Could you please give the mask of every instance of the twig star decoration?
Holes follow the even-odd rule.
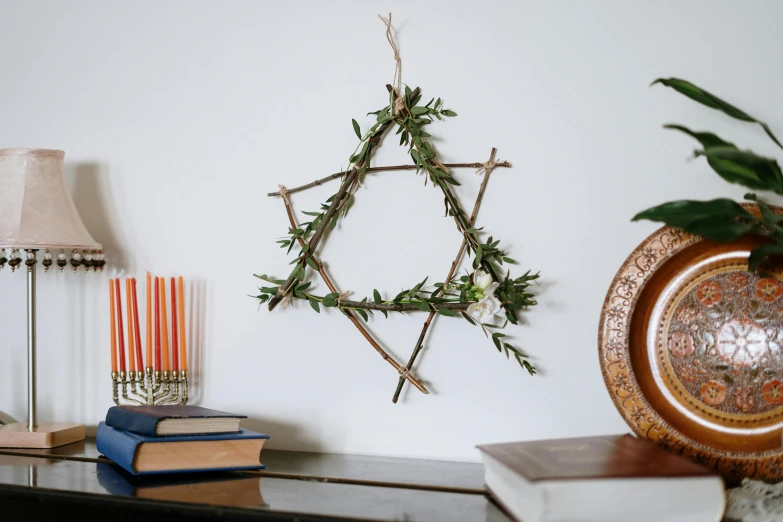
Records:
[[[483,241],[484,229],[475,227],[476,219],[491,174],[497,168],[510,168],[508,161],[497,161],[494,147],[487,162],[442,164],[425,129],[433,121],[458,116],[455,112],[444,108],[442,100],[434,98],[424,105],[420,104],[422,97],[420,88],[411,89],[401,83],[401,64],[391,33],[391,15],[385,20],[387,36],[395,52],[395,85],[386,85],[389,96],[388,106],[374,112],[375,122],[364,134],[355,118],[351,123],[359,141],[349,160],[348,169],[299,187],[271,192],[268,197],[282,197],[290,226],[288,234],[277,242],[290,253],[295,246],[299,247],[293,270],[285,280],[259,275],[269,286],[261,286],[256,297],[260,303],[267,303],[270,311],[283,301],[306,300],[315,312],[320,312],[321,307],[336,308],[351,321],[369,343],[398,372],[398,382],[393,398],[396,403],[406,380],[425,394],[430,392],[411,371],[435,316],[460,317],[481,328],[499,351],[514,359],[533,376],[537,372],[525,353],[508,342],[501,330],[509,323],[518,324],[518,312],[536,304],[530,288],[539,275],[530,271],[514,279],[502,266],[515,263],[492,236]],[[445,215],[453,218],[462,237],[461,245],[445,279],[427,286],[429,277],[388,299],[378,290],[360,300],[350,299],[348,292],[340,292],[327,273],[316,252],[324,233],[335,228],[339,219],[345,218],[366,174],[393,170],[413,170],[424,175],[444,197]],[[388,317],[388,312],[427,312],[427,317],[407,364],[402,365],[384,350],[363,325],[376,310]],[[313,219],[298,224],[291,200],[292,194],[338,179],[342,182],[338,191],[323,203],[318,211],[303,213]],[[396,127],[401,146],[406,146],[414,164],[372,167],[370,163],[373,153],[389,130]],[[483,177],[471,215],[466,214],[450,187],[459,184],[450,169],[475,168]],[[324,295],[312,293],[312,280],[307,280],[308,268],[319,273],[330,292]],[[457,271],[464,253],[473,256],[471,272],[457,277]]]

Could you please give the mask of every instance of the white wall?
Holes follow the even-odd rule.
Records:
[[[414,2],[112,1],[0,1],[0,147],[46,147],[66,150],[67,177],[87,227],[107,248],[109,265],[105,274],[48,274],[40,276],[39,416],[42,420],[77,421],[94,427],[112,404],[109,384],[108,277],[181,274],[197,285],[202,321],[193,343],[194,403],[249,414],[248,426],[272,434],[269,447],[477,461],[477,443],[629,431],[603,386],[596,345],[599,314],[608,284],[625,258],[657,225],[628,221],[639,210],[672,198],[742,197],[743,189],[723,183],[700,161],[687,161],[695,143],[660,126],[670,121],[712,131],[763,154],[778,153],[759,129],[728,119],[650,81],[661,76],[679,76],[708,88],[783,132],[780,3],[772,1]],[[433,391],[428,397],[409,389],[396,406],[390,400],[398,377],[348,322],[332,310],[317,315],[306,305],[269,312],[247,296],[257,289],[253,273],[288,274],[288,260],[274,243],[288,228],[281,200],[265,197],[281,183],[293,187],[342,169],[355,144],[351,117],[367,127],[366,113],[382,107],[395,64],[378,15],[392,10],[399,34],[404,81],[430,97],[442,97],[460,116],[431,127],[444,161],[484,161],[493,145],[515,168],[494,173],[478,220],[522,262],[515,270],[540,270],[539,305],[524,314],[524,325],[506,330],[534,357],[542,373],[532,378],[497,352],[479,330],[460,320],[440,318],[416,371]],[[442,280],[460,240],[451,221],[442,218],[442,196],[412,172],[369,176],[349,217],[324,245],[323,255],[337,284],[361,297],[378,287],[389,295],[422,279]],[[26,416],[24,275],[0,272],[0,408],[23,420]],[[406,360],[421,328],[422,315],[374,317],[369,325],[398,360]],[[338,188],[333,184],[292,197],[297,210],[313,210]],[[405,153],[390,139],[376,157],[376,165],[406,162]],[[463,169],[459,194],[469,208],[481,178]]]

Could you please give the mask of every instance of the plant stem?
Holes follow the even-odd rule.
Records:
[[[398,363],[384,350],[351,312],[345,309],[346,318],[347,316],[365,338],[375,349],[381,356],[385,360],[395,368],[399,373],[403,366]],[[327,274],[321,261],[312,254],[312,258],[318,267],[319,274],[331,292],[338,293],[339,292]],[[409,380],[413,385],[423,393],[428,394],[429,392],[422,382],[408,372],[404,372],[405,379]],[[291,227],[295,229],[298,227],[290,202],[287,198],[283,198]],[[302,238],[297,238],[301,246],[305,244]]]
[[[406,366],[407,371],[411,369],[415,361],[423,346],[423,342],[430,325],[435,315],[434,310],[429,314],[424,324],[414,349]],[[473,227],[486,189],[492,168],[486,168],[484,176],[472,212],[469,222],[469,227]],[[463,239],[457,255],[452,263],[448,274],[444,282],[444,287],[441,287],[441,291],[451,280],[461,259],[467,244],[467,238],[463,236]],[[392,401],[396,404],[400,394],[405,380],[400,376]],[[487,164],[490,164],[494,161],[497,149],[493,147]],[[485,165],[482,163],[479,168]]]
[[[307,184],[287,190],[288,195],[294,193],[308,189],[342,177],[347,173],[345,172],[340,172],[325,177]],[[370,167],[366,169],[366,172],[374,172],[404,170],[415,170],[419,167],[415,165],[399,165],[393,166]],[[443,165],[448,168],[473,168],[475,169],[482,168],[485,164],[476,162],[474,163],[448,163]],[[512,167],[508,161],[496,163],[494,166],[507,168]],[[266,195],[269,197],[282,196],[279,191],[277,192],[271,192]]]

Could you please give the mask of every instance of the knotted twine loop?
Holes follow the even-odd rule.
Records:
[[[408,378],[410,374],[410,370],[407,368],[403,366],[402,365],[398,371],[399,375],[400,373],[401,378],[407,379]]]
[[[339,294],[336,300],[337,305],[340,306],[341,304],[342,299],[348,296],[352,292],[349,290],[347,290]]]
[[[476,174],[480,174],[487,173],[494,169],[500,162],[499,160],[492,160],[494,161],[489,161],[485,163],[477,170],[476,169]]]
[[[390,12],[387,20],[380,15],[377,16],[386,24],[386,37],[394,53],[394,58],[396,62],[394,77],[392,83],[394,91],[392,97],[396,91],[397,97],[392,107],[392,114],[401,112],[405,107],[403,96],[402,83],[401,79],[402,73],[401,59],[398,48],[394,41],[392,33],[392,15]]]

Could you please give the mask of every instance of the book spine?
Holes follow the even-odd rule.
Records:
[[[133,475],[137,474],[133,469],[133,462],[140,440],[121,430],[108,426],[105,422],[101,421],[98,426],[96,437],[96,449],[103,455]]]
[[[147,436],[156,436],[156,427],[160,417],[146,414],[142,414],[123,408],[111,407],[107,413],[105,422],[108,426]]]

